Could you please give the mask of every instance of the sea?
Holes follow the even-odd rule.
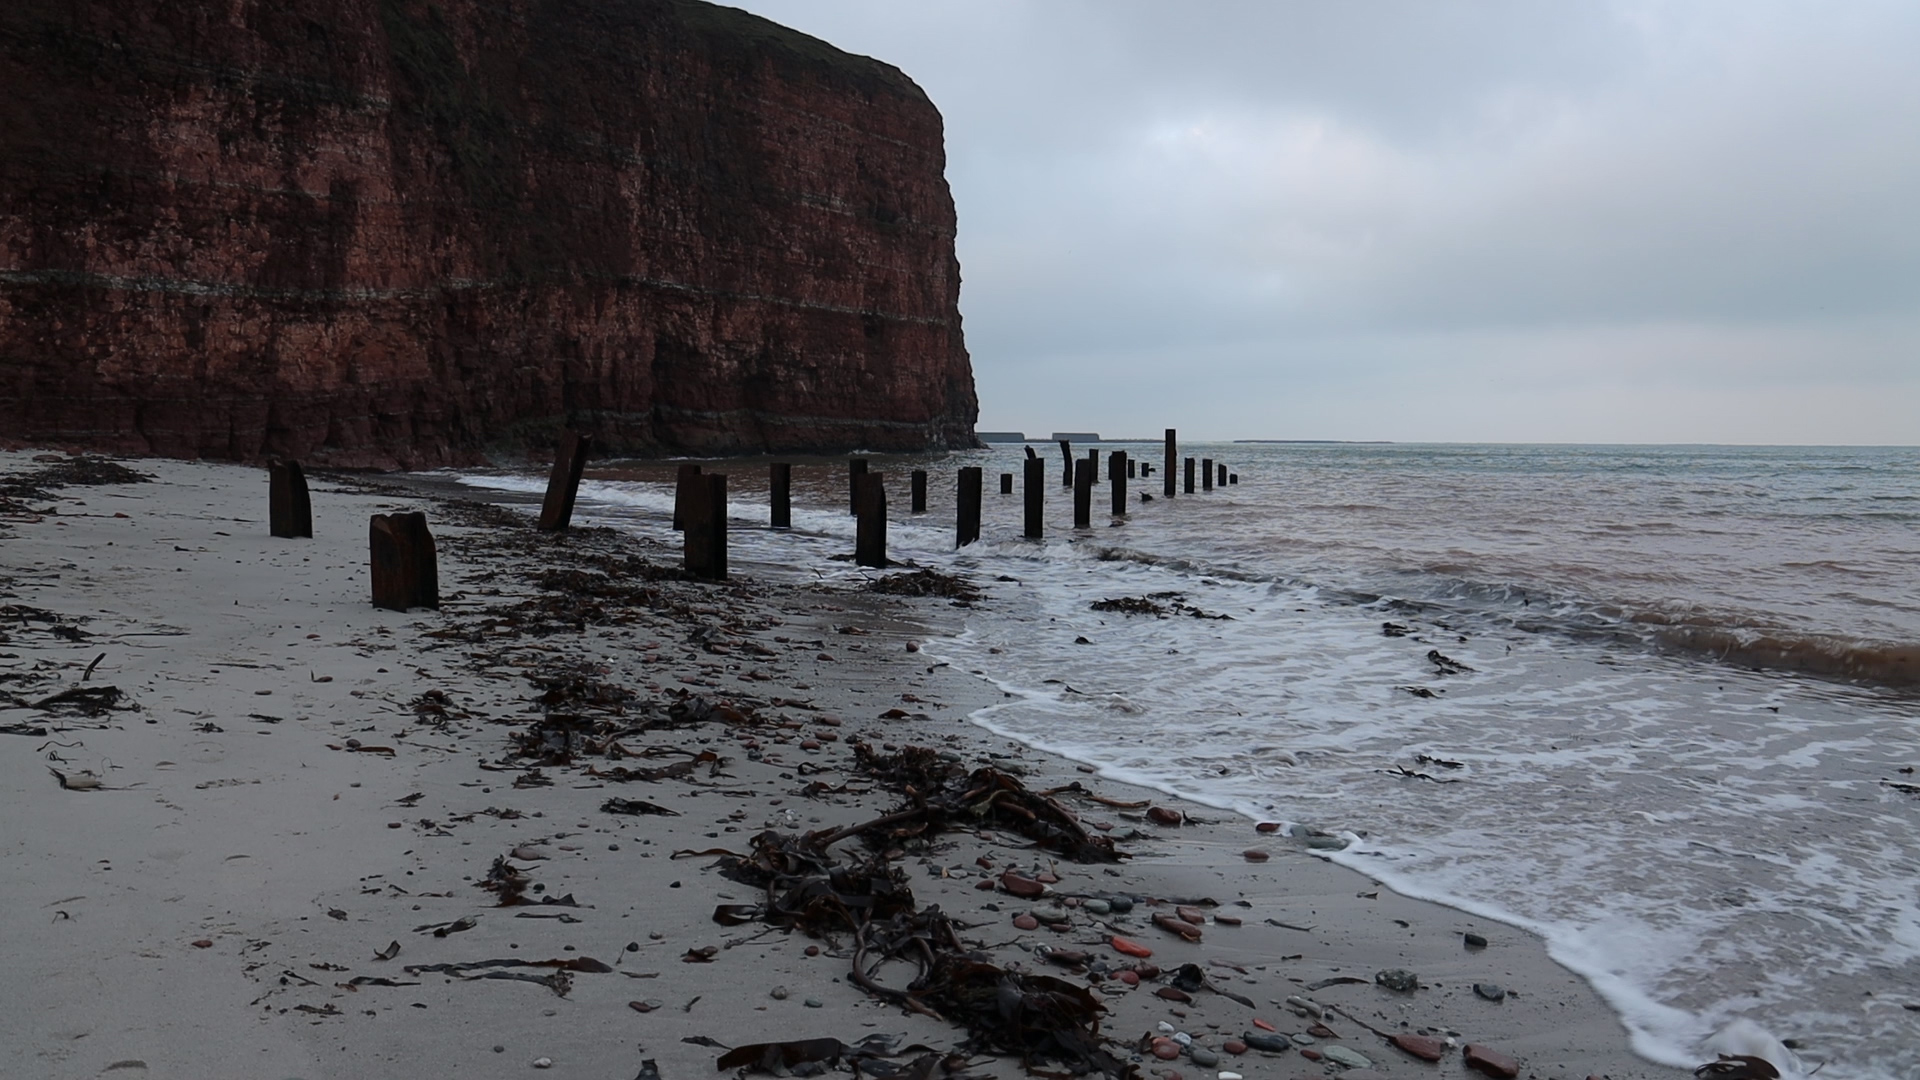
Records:
[[[1642,1057],[1680,1067],[1710,1059],[1702,1040],[1743,1017],[1796,1047],[1807,1068],[1833,1080],[1920,1080],[1920,515],[1920,448],[1189,443],[1179,453],[1223,465],[1238,482],[1166,498],[1159,440],[1076,445],[1102,459],[1090,529],[1076,530],[1058,444],[1030,443],[1045,463],[1045,538],[1022,537],[1024,444],[942,455],[864,455],[887,480],[891,558],[975,578],[989,590],[958,633],[923,648],[1012,695],[972,717],[982,728],[1130,781],[1318,838],[1323,854],[1398,891],[1533,931],[1616,1010]],[[793,530],[768,530],[766,459],[706,463],[728,474],[731,559],[755,573],[837,581],[855,577],[846,459],[795,459]],[[667,537],[676,462],[595,462],[580,490],[579,518]],[[981,465],[986,478],[981,540],[955,550],[956,469]],[[1129,482],[1127,514],[1114,517],[1105,464],[1114,450],[1154,470]],[[475,491],[540,492],[545,475],[478,470],[456,477]],[[929,472],[929,511],[910,513],[908,476]]]

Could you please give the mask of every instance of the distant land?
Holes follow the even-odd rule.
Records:
[[[1016,443],[1028,441],[1027,437],[1023,432],[1007,431],[976,431],[975,436],[984,443]]]
[[[1392,440],[1344,440],[1322,439],[1239,439],[1231,441],[1236,444],[1302,444],[1325,445],[1392,445]]]

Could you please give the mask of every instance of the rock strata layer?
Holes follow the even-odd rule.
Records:
[[[713,452],[971,447],[976,400],[957,307],[959,280],[940,114],[902,72],[732,9],[681,0],[234,0],[215,5],[154,0],[11,0],[0,7],[0,436],[182,457],[293,457],[342,465],[419,467],[475,460],[488,450],[549,445],[563,424],[594,434],[607,450]]]

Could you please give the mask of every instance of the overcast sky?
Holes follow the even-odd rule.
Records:
[[[1084,0],[747,0],[743,8],[900,67],[925,88],[946,119],[949,179],[958,205],[963,317],[981,400],[980,428],[1152,435],[1171,424],[1188,436],[1462,441],[1920,443],[1920,4],[1899,2],[1323,3]]]

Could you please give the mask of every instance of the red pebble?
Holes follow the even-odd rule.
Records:
[[[1130,970],[1121,970],[1115,975],[1119,980],[1130,987],[1137,986],[1140,981],[1140,976],[1136,971]]]
[[[1222,1045],[1222,1049],[1227,1053],[1237,1055],[1244,1054],[1248,1049],[1247,1044],[1240,1040],[1236,1039],[1228,1039]]]
[[[209,948],[213,945],[213,941],[209,939],[200,939],[191,942],[192,946],[198,948]]]
[[[1247,862],[1266,862],[1270,857],[1269,853],[1260,849],[1249,849],[1243,852],[1243,856]]]
[[[1024,914],[1015,915],[1012,921],[1014,926],[1025,931],[1037,930],[1039,926],[1038,920],[1030,914]]]
[[[1228,926],[1237,927],[1242,925],[1242,919],[1238,916],[1223,914],[1216,914],[1213,919],[1217,924]]]
[[[1323,1055],[1317,1050],[1302,1048],[1299,1053],[1307,1059],[1311,1061],[1320,1061]]]
[[[1164,1060],[1174,1060],[1180,1055],[1180,1045],[1170,1038],[1159,1037],[1154,1039],[1151,1045],[1151,1052],[1157,1058]]]
[[[1040,896],[1046,891],[1045,886],[1037,880],[1020,875],[1008,870],[1001,875],[1000,882],[1007,892],[1015,896],[1031,898]]]
[[[1446,1049],[1445,1043],[1433,1037],[1408,1033],[1394,1035],[1389,1042],[1397,1048],[1424,1061],[1435,1062],[1440,1060]]]
[[[1203,912],[1196,908],[1185,906],[1178,906],[1175,913],[1181,920],[1194,925],[1204,925],[1206,921],[1206,916]]]
[[[810,945],[805,948],[805,955],[809,957],[814,957],[820,955],[820,950],[818,946]]]
[[[1183,820],[1183,815],[1178,811],[1163,807],[1155,806],[1149,808],[1146,812],[1147,819],[1156,824],[1167,826],[1179,826]]]
[[[974,887],[978,890],[991,890],[994,886],[994,881],[990,878],[976,883]]]
[[[1161,999],[1187,1004],[1192,1002],[1191,995],[1186,992],[1175,987],[1165,986],[1157,989],[1154,994]]]
[[[1275,1026],[1268,1022],[1258,1018],[1253,1018],[1252,1022],[1254,1026],[1263,1030],[1270,1032],[1277,1032]]]
[[[1516,1060],[1502,1053],[1480,1044],[1468,1044],[1464,1050],[1465,1061],[1467,1065],[1499,1080],[1510,1080],[1516,1076],[1520,1066]]]
[[[1035,875],[1033,879],[1041,883],[1049,885],[1058,883],[1060,879],[1055,875],[1049,872],[1042,872]]]
[[[1110,938],[1110,944],[1117,951],[1126,955],[1142,958],[1149,957],[1153,954],[1151,949],[1127,938],[1116,935]]]
[[[1281,828],[1281,824],[1277,822],[1261,822],[1256,825],[1256,830],[1261,833],[1272,833],[1277,831]]]
[[[805,739],[799,745],[802,750],[819,750],[821,746],[820,742],[815,739]]]

